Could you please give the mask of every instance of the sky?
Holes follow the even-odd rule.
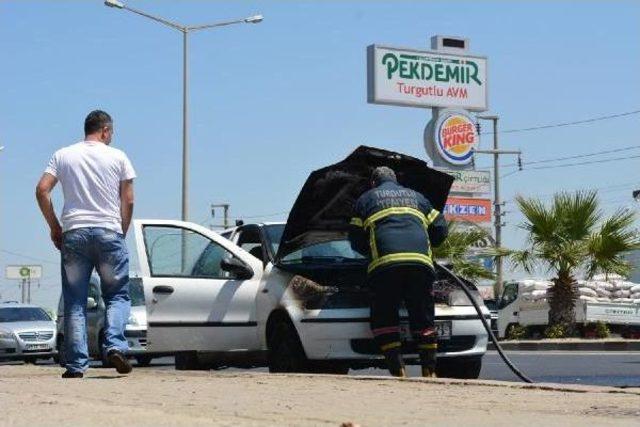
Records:
[[[174,1],[128,0],[127,5],[186,24],[209,23],[264,14],[264,23],[237,25],[199,32],[190,36],[190,126],[191,151],[190,220],[206,225],[220,224],[220,215],[211,219],[210,203],[229,203],[231,217],[252,220],[284,220],[309,172],[338,161],[362,143],[425,158],[423,131],[432,114],[428,109],[373,105],[366,102],[366,47],[372,43],[429,50],[429,38],[436,33],[470,38],[470,53],[488,56],[489,112],[500,115],[500,130],[519,129],[640,110],[640,1],[505,2],[475,1]],[[129,12],[105,7],[100,0],[66,1],[0,0],[0,50],[3,54],[0,83],[0,169],[0,268],[16,264],[42,264],[43,278],[33,289],[33,302],[54,308],[60,292],[59,255],[48,239],[48,230],[35,202],[34,188],[54,150],[81,140],[83,119],[91,109],[102,108],[114,116],[116,132],[113,145],[127,152],[137,171],[135,218],[179,219],[180,215],[182,104],[182,41],[180,33]],[[512,199],[518,194],[547,198],[556,191],[600,187],[600,198],[608,213],[623,207],[639,210],[631,198],[631,189],[640,188],[639,150],[640,114],[585,124],[499,135],[502,149],[522,149],[526,169],[502,178],[502,196],[507,202],[503,236],[507,247],[522,247],[525,235],[518,227],[522,220]],[[624,159],[604,163],[549,169],[527,169],[525,163],[631,147],[637,148],[580,160]],[[18,283],[0,277],[0,299],[20,299]],[[59,188],[53,196],[58,212],[63,205]],[[491,135],[482,136],[481,148],[489,148]],[[478,159],[477,168],[489,167],[490,159]],[[502,164],[513,164],[515,159],[503,158]],[[503,176],[516,169],[504,167]],[[542,162],[534,166],[564,164]]]

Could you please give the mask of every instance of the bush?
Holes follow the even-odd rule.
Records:
[[[528,337],[528,332],[527,327],[518,324],[514,324],[509,326],[506,333],[506,338],[510,340],[518,340],[523,339]]]
[[[552,325],[547,327],[544,332],[544,337],[554,339],[557,338],[566,338],[570,336],[568,329],[565,325],[561,324]]]
[[[606,338],[610,336],[610,331],[608,325],[601,321],[586,324],[583,329],[583,336],[587,338]]]

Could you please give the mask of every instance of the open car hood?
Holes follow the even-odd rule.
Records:
[[[343,161],[312,172],[303,186],[289,215],[276,257],[276,263],[288,254],[307,246],[327,241],[344,239],[347,235],[350,221],[354,214],[353,210],[357,198],[369,189],[369,181],[373,169],[379,166],[388,166],[395,171],[399,184],[412,189],[424,195],[438,211],[442,211],[446,202],[454,178],[449,175],[431,168],[424,161],[405,155],[372,147],[360,146]]]

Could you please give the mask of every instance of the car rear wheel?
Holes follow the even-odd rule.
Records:
[[[310,363],[309,372],[314,373],[322,374],[343,375],[347,375],[349,371],[349,366],[345,364],[339,362],[331,361],[314,361]]]
[[[284,320],[280,320],[274,325],[269,337],[268,343],[269,351],[269,371],[273,373],[287,373],[296,372],[300,373],[309,371],[308,362],[301,343],[294,326],[288,321]]]
[[[142,366],[144,367],[149,366],[153,358],[150,356],[145,356],[137,356],[135,357],[138,366]]]
[[[198,358],[197,352],[193,351],[194,352],[187,352],[177,353],[175,356],[175,370],[206,370],[210,369],[200,362]]]
[[[480,374],[482,366],[482,356],[476,356],[474,357],[465,357],[443,358],[438,359],[436,371],[438,377],[465,379],[477,379]]]

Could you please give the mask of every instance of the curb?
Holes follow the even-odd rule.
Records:
[[[640,396],[640,388],[625,388],[605,386],[551,383],[529,383],[494,380],[473,380],[442,378],[424,378],[418,377],[402,378],[369,375],[363,376],[320,374],[273,373],[255,372],[187,371],[156,371],[152,374],[183,382],[187,377],[215,377],[228,379],[239,378],[252,378],[259,380],[286,378],[304,378],[312,381],[319,378],[328,377],[343,381],[352,382],[380,381],[410,384],[468,386],[491,387],[509,389],[519,389],[574,393],[595,393],[633,395]],[[48,377],[52,375],[51,367],[40,366],[36,367],[20,365],[5,366],[9,374],[5,379],[25,378],[18,375],[28,371],[31,377]],[[104,374],[91,372],[85,378],[89,378]],[[61,368],[54,368],[56,378]],[[121,378],[116,373],[112,378]]]
[[[602,340],[551,340],[511,341],[501,341],[499,343],[503,350],[508,351],[582,351],[640,351],[640,340],[606,339]],[[495,350],[494,344],[489,342],[486,350]]]

